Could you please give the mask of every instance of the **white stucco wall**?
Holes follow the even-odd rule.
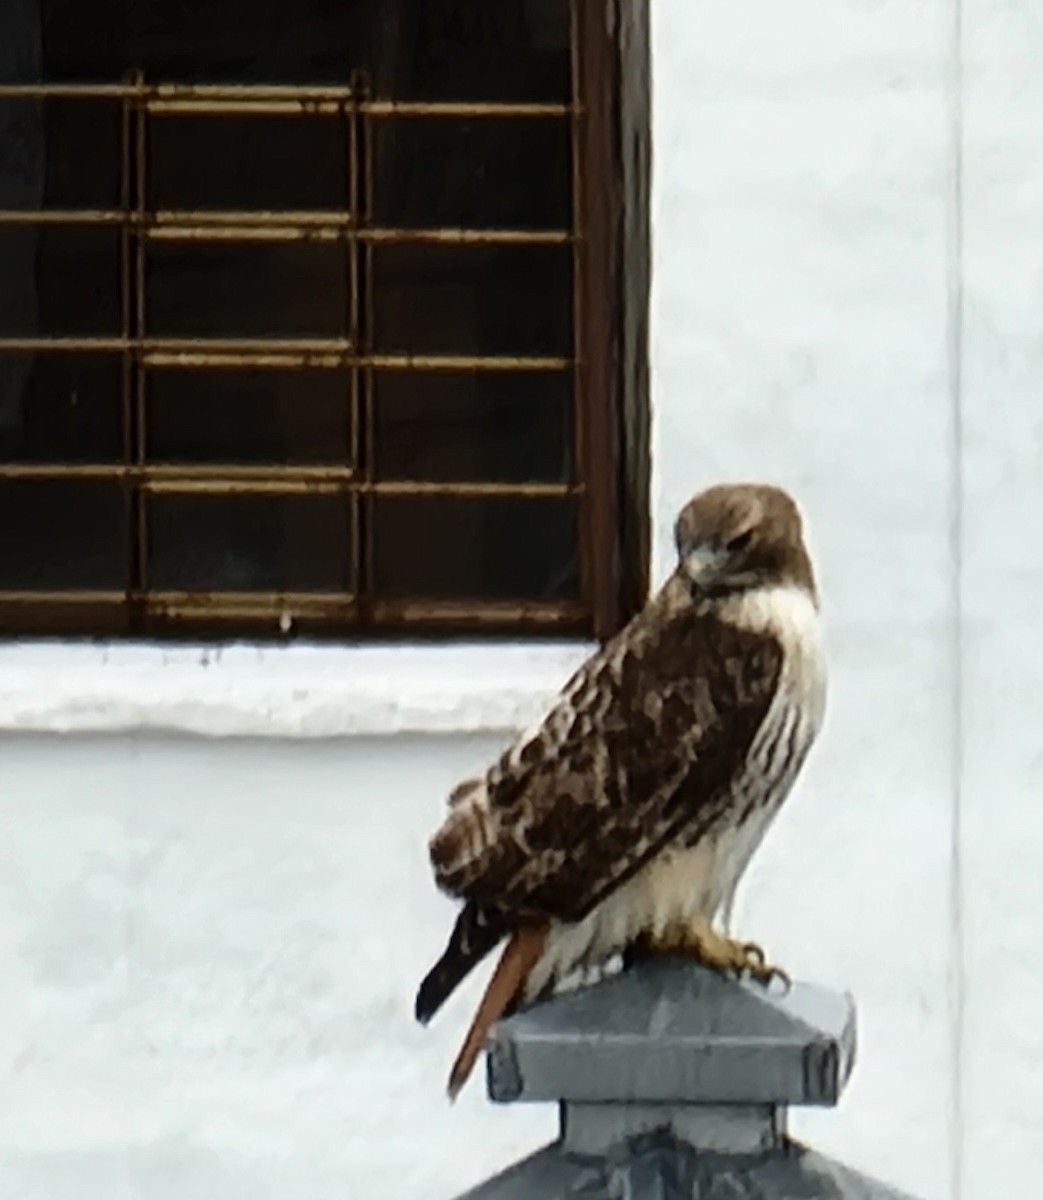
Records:
[[[931,1200],[1033,1194],[1043,1106],[1043,908],[1039,714],[1043,709],[1041,482],[1043,111],[1043,25],[1030,0],[749,0],[654,0],[654,366],[656,577],[666,568],[672,512],[694,489],[721,478],[770,477],[794,488],[806,508],[824,589],[834,672],[827,729],[796,794],[755,863],[740,909],[741,926],[798,975],[855,992],[861,1019],[860,1064],[839,1110],[794,1121],[817,1146]],[[480,979],[426,1032],[410,1021],[412,993],[451,916],[427,883],[422,844],[450,784],[485,760],[565,675],[583,647],[377,654],[51,650],[0,651],[0,740],[5,784],[0,816],[0,1196],[30,1200],[388,1197],[429,1200],[448,1196],[551,1134],[552,1113],[490,1110],[475,1086],[450,1110],[441,1080]]]
[[[1043,541],[1036,535],[1043,513],[1043,263],[1037,214],[1043,195],[1043,14],[1030,4],[996,4],[965,0],[964,274],[966,306],[963,332],[964,416],[962,587],[965,614],[961,832],[963,963],[965,1018],[960,1055],[965,1126],[964,1193],[969,1199],[998,1194],[997,1173],[1013,1191],[1035,1192],[1043,1115],[1043,828],[1038,805],[1043,777],[1043,622]]]
[[[860,1001],[860,1065],[840,1112],[798,1118],[797,1129],[848,1160],[931,1200],[957,1195],[954,1030],[957,960],[952,927],[956,641],[951,539],[955,509],[952,305],[955,199],[951,1],[862,3],[801,0],[795,6],[659,3],[656,7],[656,287],[654,343],[659,496],[664,514],[705,477],[771,477],[792,487],[805,505],[820,565],[830,636],[833,682],[827,731],[797,795],[767,843],[746,890],[746,925],[803,975],[852,990]]]

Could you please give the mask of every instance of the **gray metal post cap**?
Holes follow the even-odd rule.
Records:
[[[488,1093],[494,1101],[562,1101],[612,1103],[835,1105],[853,1067],[856,1040],[854,1003],[850,997],[805,984],[785,985],[735,981],[686,961],[644,962],[597,984],[566,993],[522,1011],[499,1024],[492,1033],[488,1058]]]

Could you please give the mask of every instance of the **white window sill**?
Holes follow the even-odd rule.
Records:
[[[579,643],[507,643],[354,647],[237,645],[218,647],[36,642],[0,646],[0,731],[69,732],[173,731],[213,737],[253,736],[297,738],[515,730],[535,720],[574,669],[591,653],[592,645]]]

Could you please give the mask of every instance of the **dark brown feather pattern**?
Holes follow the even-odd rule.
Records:
[[[795,778],[822,722],[826,676],[817,625],[817,590],[797,504],[785,491],[768,484],[719,484],[692,497],[675,521],[676,569],[644,611],[576,673],[539,729],[517,741],[482,778],[470,780],[454,792],[444,822],[429,845],[436,881],[444,891],[465,901],[445,951],[422,983],[415,1005],[419,1019],[428,1020],[469,971],[504,937],[513,938],[522,928],[547,928],[546,944],[519,994],[532,1002],[577,968],[599,965],[654,927],[711,919],[722,904],[729,911],[738,881]],[[627,881],[650,863],[662,868],[643,885],[617,895]],[[473,1053],[477,1031],[466,1046]]]
[[[483,788],[458,799],[430,846],[438,886],[468,901],[469,922],[502,929],[544,919],[578,920],[676,838],[710,827],[726,806],[729,788],[772,702],[782,663],[782,646],[769,635],[740,629],[720,619],[709,605],[671,605],[662,596],[576,673],[537,733],[510,748],[487,773]]]

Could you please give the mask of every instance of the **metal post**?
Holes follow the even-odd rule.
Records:
[[[845,1167],[789,1139],[785,1120],[790,1105],[835,1106],[851,1072],[855,1056],[855,1009],[851,998],[808,985],[763,987],[731,980],[684,962],[645,963],[594,986],[567,993],[514,1016],[496,1027],[487,1052],[488,1088],[494,1102],[551,1101],[559,1103],[562,1127],[558,1141],[471,1191],[459,1200],[725,1200],[910,1200],[907,1196]]]

